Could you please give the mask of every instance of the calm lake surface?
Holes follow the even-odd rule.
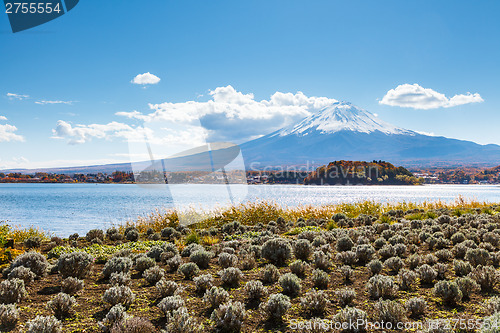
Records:
[[[106,228],[147,214],[156,209],[165,209],[175,207],[184,208],[188,207],[208,209],[216,206],[224,206],[232,203],[266,200],[271,200],[285,206],[314,205],[371,200],[386,202],[417,202],[439,200],[450,202],[461,196],[482,201],[500,202],[500,186],[492,185],[438,185],[416,186],[311,186],[289,185],[233,185],[229,189],[223,185],[175,185],[167,186],[157,185],[146,187],[128,184],[0,184],[0,221],[9,221],[11,225],[36,226],[60,236],[67,236],[72,233],[84,234],[89,230],[95,228]]]

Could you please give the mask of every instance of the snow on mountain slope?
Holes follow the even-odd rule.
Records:
[[[314,132],[318,131],[322,134],[328,134],[338,132],[344,130],[365,133],[371,133],[377,131],[387,134],[400,134],[415,135],[415,132],[400,128],[385,122],[379,119],[374,115],[347,102],[339,102],[326,107],[302,120],[301,122],[284,128],[272,134],[271,136],[284,136],[292,134],[300,136],[304,136]]]
[[[297,123],[243,144],[241,146],[245,164],[249,167],[260,165],[260,167],[291,165],[305,165],[311,162],[324,164],[336,160],[358,160],[362,161],[383,160],[407,166],[419,165],[423,166],[452,165],[481,165],[494,166],[500,164],[500,145],[480,145],[473,142],[428,135],[397,127],[381,120],[374,115],[349,103],[343,102],[333,104],[320,110]]]

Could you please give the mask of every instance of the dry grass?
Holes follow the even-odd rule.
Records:
[[[3,242],[7,239],[12,238],[16,242],[22,242],[26,239],[33,237],[40,237],[42,241],[49,240],[52,236],[52,234],[41,229],[33,226],[26,228],[17,225],[13,226],[9,225],[4,221],[0,221],[0,242],[4,243]]]
[[[266,201],[260,201],[248,203],[201,212],[196,212],[192,209],[181,212],[173,210],[161,212],[157,210],[153,213],[136,221],[130,221],[120,228],[135,226],[142,232],[150,228],[159,231],[168,226],[176,226],[180,219],[184,221],[191,219],[198,222],[191,226],[195,228],[208,228],[214,226],[220,226],[228,222],[237,221],[245,225],[252,225],[274,221],[280,216],[287,220],[296,220],[301,217],[305,219],[330,219],[334,213],[343,213],[353,218],[361,214],[379,216],[391,210],[399,210],[422,209],[426,210],[439,209],[451,209],[456,214],[464,213],[472,209],[481,208],[487,213],[493,203],[479,201],[471,199],[466,199],[460,196],[454,202],[434,201],[427,201],[419,203],[411,202],[385,203],[367,201],[317,206],[308,205],[292,207],[284,207],[274,202]]]

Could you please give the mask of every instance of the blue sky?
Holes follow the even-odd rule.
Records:
[[[500,3],[492,1],[341,1],[164,1],[111,1],[80,1],[79,5],[62,17],[34,29],[12,34],[6,14],[0,14],[0,117],[0,150],[0,168],[59,166],[128,161],[129,146],[126,139],[134,135],[144,117],[134,117],[131,112],[147,116],[155,112],[175,110],[180,113],[209,108],[207,101],[217,99],[245,107],[259,107],[264,116],[254,120],[251,115],[239,114],[229,120],[227,111],[206,116],[216,137],[241,141],[264,134],[286,123],[304,116],[301,111],[318,101],[304,98],[319,97],[351,102],[378,115],[383,120],[405,128],[483,143],[500,144],[499,82],[500,78],[500,22],[498,18]],[[191,123],[182,134],[170,129],[177,147],[198,142],[198,133],[187,135]],[[293,94],[294,108],[272,104],[271,98],[276,92]],[[161,79],[158,83],[143,85],[130,82],[139,74],[150,73]],[[428,95],[417,101],[407,100],[413,94]],[[45,103],[57,101],[69,103]]]

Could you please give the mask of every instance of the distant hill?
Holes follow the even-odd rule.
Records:
[[[241,147],[247,168],[251,166],[262,168],[268,166],[289,165],[326,164],[333,160],[358,160],[362,161],[379,160],[385,160],[405,166],[451,166],[474,165],[491,167],[500,164],[500,146],[492,144],[488,145],[481,145],[473,142],[421,134],[413,131],[397,127],[381,120],[372,114],[349,103],[341,102],[324,108],[299,122],[257,139],[244,143]]]
[[[322,166],[318,168],[303,180],[305,185],[343,185],[348,184],[353,185],[357,184],[372,185],[409,185],[416,184],[420,182],[412,173],[403,167],[396,167],[391,163],[380,161],[367,162],[357,161],[347,161],[343,160],[332,162],[327,165]]]

